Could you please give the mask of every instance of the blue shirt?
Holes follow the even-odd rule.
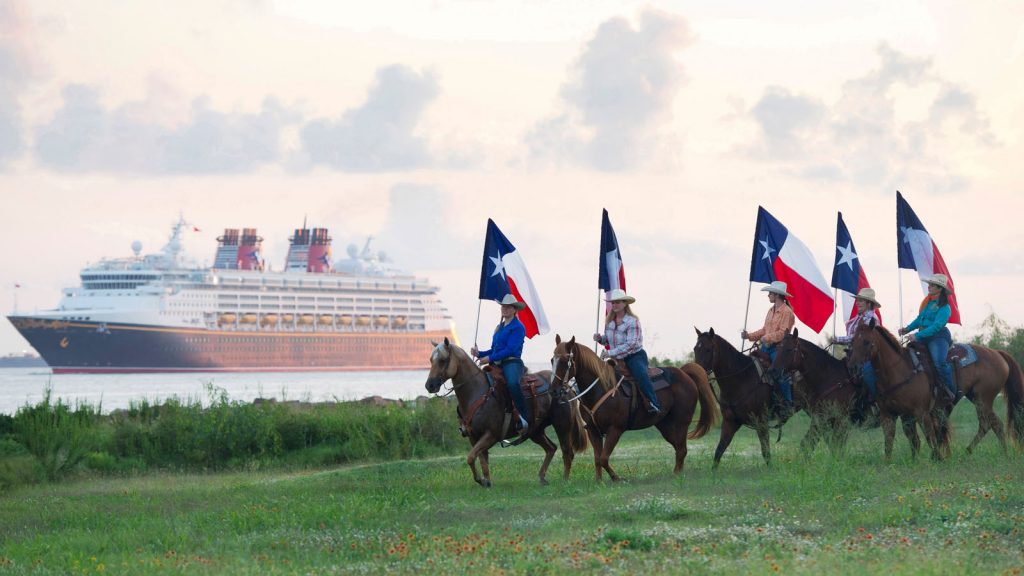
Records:
[[[908,332],[918,328],[916,337],[926,339],[934,336],[944,328],[945,328],[951,314],[951,307],[947,304],[940,307],[937,300],[930,300],[914,321],[907,326]]]
[[[492,337],[492,345],[491,349],[478,352],[479,357],[488,357],[491,363],[499,362],[508,358],[520,358],[525,340],[525,327],[516,316],[507,324],[499,324]]]

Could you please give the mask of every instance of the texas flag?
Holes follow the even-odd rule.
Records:
[[[603,289],[606,293],[616,289],[626,290],[626,281],[623,263],[616,236],[609,219],[607,210],[605,209],[602,216],[599,265],[599,289]]]
[[[916,270],[922,283],[922,288],[927,295],[926,279],[937,273],[945,274],[948,280],[949,300],[951,311],[949,323],[961,325],[960,315],[955,293],[953,280],[937,246],[924,226],[901,194],[897,190],[897,236],[898,264],[899,268]]]
[[[857,313],[854,297],[861,289],[871,287],[842,216],[842,212],[838,213],[836,243],[836,253],[831,286],[842,292],[846,320],[852,319]],[[876,312],[881,320],[880,313]]]
[[[506,295],[511,293],[520,301],[525,303],[527,307],[518,313],[518,317],[525,327],[527,338],[548,332],[549,325],[538,295],[524,262],[517,250],[503,234],[492,220],[488,219],[480,283],[479,298],[499,301]]]
[[[759,205],[750,272],[750,282],[770,283],[777,280],[787,283],[791,304],[796,317],[819,333],[833,312],[834,302],[829,286],[818,267],[810,250],[783,225]]]

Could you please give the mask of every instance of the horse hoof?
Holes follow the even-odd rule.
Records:
[[[542,478],[540,480],[540,485],[545,486],[547,486],[549,483],[546,479]]]

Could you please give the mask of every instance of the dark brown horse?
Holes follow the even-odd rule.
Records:
[[[717,405],[704,370],[692,363],[679,368],[661,367],[668,375],[669,386],[656,392],[662,410],[657,414],[649,414],[643,407],[643,402],[634,402],[622,392],[613,368],[588,347],[577,344],[574,337],[568,341],[562,341],[556,334],[556,345],[552,361],[554,377],[553,381],[568,393],[574,380],[581,391],[576,394],[582,402],[587,431],[594,448],[595,477],[600,482],[603,469],[614,482],[621,479],[609,464],[610,455],[624,432],[655,426],[675,450],[674,474],[682,471],[687,453],[687,439],[696,439],[705,435],[717,421],[719,414]],[[698,423],[694,429],[688,432],[698,401],[701,409]],[[639,394],[634,386],[633,395]]]
[[[854,369],[869,361],[873,363],[877,377],[879,416],[884,435],[886,461],[891,460],[895,431],[895,417],[912,418],[922,426],[926,439],[931,447],[933,459],[941,459],[949,454],[951,430],[947,423],[947,413],[943,405],[935,400],[927,372],[916,372],[907,352],[890,332],[883,327],[870,324],[862,324],[855,334],[848,351],[850,365]],[[912,455],[916,458],[918,446],[912,442]]]
[[[497,394],[492,382],[464,350],[446,340],[435,346],[430,359],[431,367],[426,382],[427,392],[437,393],[444,382],[450,380],[458,402],[458,411],[462,426],[472,446],[467,459],[475,481],[485,487],[491,487],[489,463],[489,449],[499,441],[516,435],[509,425],[506,414],[511,402],[505,395]],[[548,425],[553,425],[558,436],[563,458],[564,478],[568,479],[575,454],[582,452],[587,446],[587,437],[584,432],[578,402],[563,402],[554,398],[555,387],[550,385],[550,370],[537,373],[548,385],[548,393],[539,395],[532,418],[534,423],[529,438],[544,449],[545,455],[539,474],[541,484],[547,484],[546,472],[557,448],[544,432]],[[482,475],[476,470],[477,457],[481,462]]]
[[[806,454],[810,454],[820,439],[825,438],[833,451],[841,450],[846,441],[856,406],[861,400],[863,391],[850,374],[846,363],[814,344],[799,337],[799,332],[795,328],[793,333],[786,335],[777,347],[776,357],[770,369],[777,373],[800,373],[801,385],[793,394],[805,408],[811,420],[810,426],[801,444],[801,450]],[[920,442],[913,419],[902,418],[903,429],[915,452],[919,449]]]
[[[723,455],[741,426],[751,426],[757,434],[764,460],[769,466],[771,462],[769,435],[769,424],[772,401],[770,385],[766,384],[757,371],[753,359],[738,350],[714,332],[713,328],[703,334],[696,328],[697,340],[694,349],[694,359],[707,373],[713,373],[720,390],[719,402],[721,407],[722,419],[720,438],[715,454],[713,467],[717,468]]]

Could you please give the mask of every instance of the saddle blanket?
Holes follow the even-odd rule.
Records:
[[[973,346],[963,343],[954,343],[950,348],[947,357],[948,362],[957,362],[962,369],[978,361],[977,353]]]

